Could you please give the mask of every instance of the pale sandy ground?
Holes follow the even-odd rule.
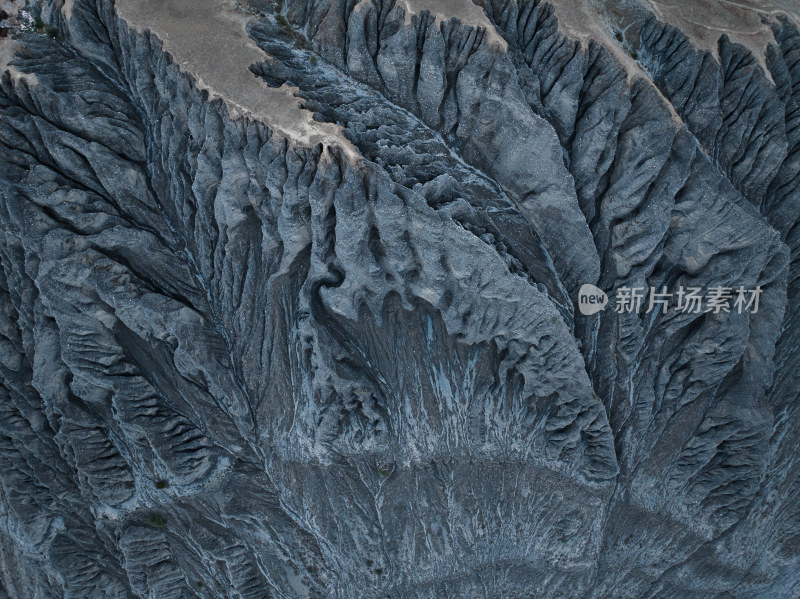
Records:
[[[688,35],[699,48],[709,50],[717,57],[717,41],[722,34],[727,34],[732,41],[743,45],[749,49],[766,70],[765,53],[767,45],[774,42],[774,37],[769,26],[761,21],[761,14],[770,17],[780,13],[787,13],[797,23],[797,17],[800,13],[800,3],[796,0],[742,0],[738,1],[718,0],[645,0],[659,19],[677,26]]]
[[[21,80],[25,80],[28,85],[34,85],[38,82],[36,76],[31,74],[22,73],[9,63],[14,59],[16,53],[20,48],[21,44],[16,40],[9,38],[0,38],[0,74],[8,71],[11,78],[14,84],[18,85]]]
[[[677,26],[688,36],[697,48],[711,52],[718,60],[718,39],[726,33],[731,40],[748,48],[767,73],[765,55],[767,45],[775,41],[769,25],[762,22],[761,17],[773,18],[780,13],[786,14],[799,25],[800,0],[640,0],[644,6],[652,11],[659,20]],[[600,40],[613,49],[619,45],[610,36],[604,15],[619,9],[622,4],[616,1],[590,0],[549,0],[554,6],[561,27],[571,37],[585,41],[591,38]],[[614,51],[631,74],[636,72],[633,62],[620,51]]]
[[[301,108],[293,87],[271,88],[249,71],[248,66],[268,57],[247,35],[242,17],[234,9],[233,0],[117,0],[116,5],[120,15],[132,28],[141,31],[148,29],[157,35],[180,67],[194,77],[198,86],[226,102],[233,116],[247,116],[264,121],[271,129],[302,145],[320,144],[341,146],[353,160],[359,154],[344,137],[339,127],[314,121],[310,112]],[[761,22],[762,15],[770,18],[780,12],[788,12],[796,21],[800,11],[800,0],[641,0],[659,19],[675,25],[685,32],[696,46],[717,56],[717,41],[723,33],[749,48],[765,68],[765,47],[774,40],[768,25]],[[613,0],[552,0],[562,31],[585,44],[591,39],[599,40],[612,50],[631,76],[644,75],[639,66],[612,36],[608,16],[613,5],[621,6]],[[428,10],[440,20],[456,17],[463,22],[486,28],[489,43],[505,47],[505,44],[481,9],[469,0],[399,0],[411,14]],[[4,40],[0,47],[0,65],[6,66],[17,46],[10,40]],[[66,0],[63,9],[65,17],[70,18],[72,0]],[[10,68],[13,78],[27,77]]]
[[[463,23],[485,28],[487,34],[487,41],[491,44],[495,44],[505,49],[507,45],[504,39],[499,35],[481,7],[475,4],[470,0],[401,0],[401,5],[410,13],[417,14],[427,10],[436,17],[438,21],[456,18]]]
[[[139,31],[149,30],[163,40],[164,48],[181,68],[194,77],[199,88],[207,90],[211,96],[224,99],[233,117],[246,116],[261,120],[273,130],[302,145],[334,145],[343,149],[354,160],[358,153],[342,134],[339,126],[313,121],[311,112],[300,108],[301,100],[293,95],[296,89],[286,86],[272,89],[248,70],[249,66],[268,57],[247,35],[242,17],[234,11],[234,5],[224,0],[117,0],[116,4],[119,14],[129,26]]]

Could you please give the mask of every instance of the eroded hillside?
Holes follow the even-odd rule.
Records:
[[[693,1],[688,9],[669,1],[409,0],[198,0],[47,0],[37,5],[8,4],[0,24],[0,551],[0,598],[560,598],[795,598],[800,587],[799,381],[800,313],[800,37],[791,3]],[[576,304],[583,284],[594,284],[612,299],[631,287],[664,290],[674,302],[683,288],[760,289],[757,311],[606,310],[583,316]]]

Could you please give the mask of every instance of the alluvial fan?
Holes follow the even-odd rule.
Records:
[[[0,599],[245,598],[419,599],[796,598],[800,595],[800,10],[791,0],[551,0],[38,0],[3,0],[0,29]]]

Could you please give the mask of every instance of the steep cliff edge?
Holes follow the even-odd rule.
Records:
[[[665,2],[414,1],[346,0],[201,0],[50,0],[6,16],[0,54],[0,598],[176,597],[461,597],[796,597],[800,587],[799,366],[800,32],[786,7],[763,3],[720,4],[729,14],[720,29]],[[576,307],[581,285],[595,284],[612,299],[625,289],[650,287],[677,295],[679,288],[761,289],[758,311],[605,310],[586,317]]]

